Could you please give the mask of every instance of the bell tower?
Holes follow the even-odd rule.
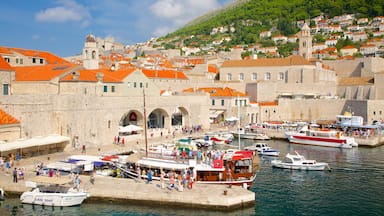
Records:
[[[87,35],[85,43],[83,49],[83,67],[86,69],[98,69],[99,67],[99,52],[97,47],[97,43],[95,38],[92,34],[88,34],[90,35]]]
[[[310,29],[306,22],[304,24],[299,34],[299,55],[303,57],[308,60],[311,58],[312,58],[312,37],[310,33]]]

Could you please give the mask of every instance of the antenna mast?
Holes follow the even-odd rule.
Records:
[[[148,157],[148,145],[147,130],[147,125],[146,110],[145,92],[145,86],[143,89],[143,105],[144,111],[143,109],[144,117],[144,129],[145,141],[146,157]]]

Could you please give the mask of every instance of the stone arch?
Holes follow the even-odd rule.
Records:
[[[177,127],[179,126],[183,127],[181,126],[189,125],[189,119],[190,121],[189,115],[190,117],[188,110],[184,107],[176,107],[173,111],[171,115],[171,126]]]
[[[149,113],[147,120],[147,124],[148,128],[165,128],[169,126],[168,122],[170,122],[169,118],[170,118],[169,114],[165,110],[161,108],[158,108]]]
[[[124,113],[120,120],[119,125],[120,126],[126,126],[130,124],[133,125],[144,126],[144,117],[142,113],[136,110],[131,110],[125,113]]]

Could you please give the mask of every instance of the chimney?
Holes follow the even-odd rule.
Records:
[[[74,71],[73,73],[72,71],[73,78],[72,76],[72,80],[78,80],[80,75],[80,72],[76,71]]]
[[[99,71],[96,75],[96,77],[98,81],[99,82],[103,82],[103,80],[104,74],[100,72]]]

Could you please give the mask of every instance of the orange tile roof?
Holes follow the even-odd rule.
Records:
[[[103,78],[103,82],[106,83],[117,83],[121,82],[129,75],[135,71],[135,68],[126,68],[113,71],[108,68],[101,68],[103,69],[98,69],[88,70],[84,69],[82,70],[78,70],[79,75],[78,79],[74,80],[73,78],[74,74],[73,73],[69,74],[61,79],[60,81],[89,82],[96,82],[98,81],[97,76],[98,73],[102,73],[104,75]]]
[[[74,64],[68,63],[66,64],[53,64],[36,66],[32,66],[14,67],[15,73],[16,74],[15,79],[17,81],[48,81],[53,79],[65,73],[70,70],[72,70],[75,66]]]
[[[167,69],[158,70],[146,69],[143,68],[142,71],[148,78],[154,78],[173,79],[188,79],[185,74],[181,71],[179,71]]]
[[[345,78],[340,78],[338,81],[338,85],[341,86],[348,86],[365,85],[373,85],[374,83],[374,78],[372,77],[343,77]]]
[[[209,64],[208,67],[208,72],[213,73],[218,73],[219,69],[218,71],[218,67],[214,64]]]
[[[21,122],[15,118],[7,113],[1,109],[0,110],[0,125],[13,124],[18,124]]]
[[[259,102],[259,106],[277,106],[278,105],[277,101],[261,101],[263,102]]]
[[[312,65],[311,63],[301,56],[295,55],[293,55],[286,58],[263,58],[251,60],[230,60],[226,61],[225,60],[221,67],[252,67],[271,66],[280,66],[301,65]]]
[[[11,66],[5,61],[1,55],[0,56],[0,71],[11,71],[13,70]]]
[[[341,50],[350,49],[356,49],[354,46],[350,45],[344,47],[340,49],[343,49]]]
[[[25,56],[32,57],[37,57],[45,59],[46,63],[49,64],[59,64],[68,63],[68,61],[49,52],[44,51],[32,50],[25,49],[19,48],[4,47],[0,47],[0,52],[2,51],[6,51],[9,53],[10,53],[14,52],[19,53]]]
[[[245,93],[237,91],[231,88],[225,87],[227,88],[211,87],[204,87],[196,89],[192,88],[189,88],[182,91],[185,92],[204,92],[209,93],[211,97],[237,97],[237,96],[241,97],[245,97],[247,96]]]

